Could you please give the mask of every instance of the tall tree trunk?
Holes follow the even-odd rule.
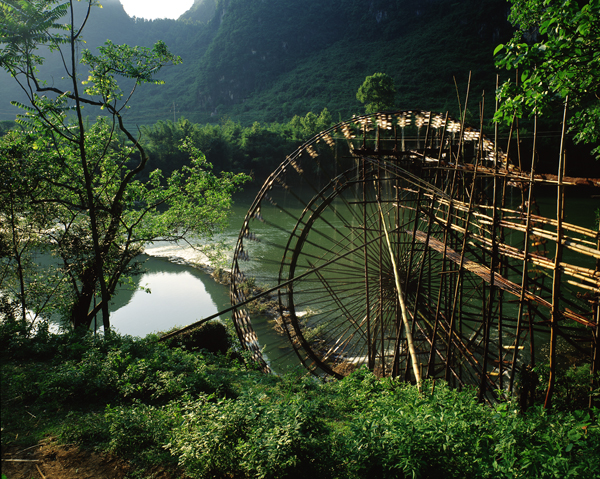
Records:
[[[90,328],[92,316],[90,311],[96,288],[97,281],[94,267],[86,268],[81,278],[81,288],[78,296],[73,303],[71,310],[71,316],[70,320],[73,328],[77,330],[80,328],[86,330]]]
[[[94,253],[94,266],[97,278],[100,284],[103,326],[105,334],[110,334],[110,324],[108,304],[109,302],[109,296],[104,275],[104,258],[100,244],[100,238],[96,206],[96,202],[94,195],[93,183],[88,163],[87,152],[85,142],[85,130],[81,104],[80,100],[77,73],[77,62],[75,44],[77,40],[77,36],[74,29],[74,23],[73,0],[70,0],[71,24],[71,60],[73,92],[75,98],[77,118],[79,130],[77,142],[79,149],[84,178],[87,204],[90,220],[91,229]],[[93,296],[93,292],[90,298],[90,303]],[[89,312],[89,303],[87,312]]]
[[[10,215],[11,221],[13,254],[16,262],[17,262],[17,272],[19,280],[19,287],[20,289],[19,298],[21,309],[22,320],[25,325],[26,322],[26,315],[27,309],[26,292],[24,278],[24,272],[22,262],[22,254],[19,250],[19,241],[17,233],[16,216],[14,209],[14,199],[11,193],[10,204]]]

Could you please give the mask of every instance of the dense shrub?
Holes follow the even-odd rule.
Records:
[[[587,408],[589,404],[589,398],[591,394],[596,399],[600,398],[600,390],[597,386],[600,382],[600,372],[596,371],[594,383],[597,389],[591,391],[592,380],[589,364],[582,364],[578,366],[574,365],[566,369],[558,375],[555,382],[553,398],[553,407],[560,410],[566,410],[573,411]],[[543,402],[545,397],[550,371],[549,363],[545,362],[536,367],[534,370],[538,377],[536,396],[539,402]]]
[[[77,443],[88,448],[103,449],[107,448],[111,437],[110,425],[103,412],[91,411],[71,411],[67,413],[64,419],[58,427],[55,432],[59,441],[63,443]]]
[[[420,394],[415,387],[381,379],[376,387],[373,383],[373,376],[362,371],[339,383],[340,392],[353,388],[361,399],[359,403],[352,400],[346,407],[349,414],[347,429],[339,433],[339,441],[345,454],[344,463],[348,468],[348,477],[525,477],[596,477],[587,473],[600,474],[600,432],[597,419],[591,419],[587,412],[548,412],[539,406],[531,409],[525,414],[520,413],[514,403],[505,403],[493,408],[478,403],[474,392],[452,390],[444,383],[433,384],[425,383]]]
[[[148,465],[170,462],[177,462],[164,450],[163,446],[168,440],[171,430],[181,418],[177,407],[156,407],[138,403],[131,406],[107,406],[104,419],[108,425],[109,439],[106,449],[110,452],[133,459],[137,462]]]
[[[547,411],[536,405],[522,413],[512,400],[492,407],[477,402],[475,392],[451,390],[443,381],[423,383],[421,388],[392,379],[380,379],[362,368],[343,380],[326,382],[314,377],[264,375],[224,356],[167,347],[152,336],[142,339],[115,335],[108,338],[88,336],[50,335],[43,333],[21,341],[21,351],[2,355],[2,443],[27,445],[49,434],[61,441],[112,452],[132,461],[140,470],[158,465],[182,468],[189,477],[247,477],[280,478],[286,477],[351,478],[376,477],[413,478],[600,477],[600,427],[597,410]],[[567,389],[558,389],[559,394],[574,394],[579,371],[569,376],[571,383]]]
[[[345,454],[345,460],[350,472],[358,477],[481,477],[486,464],[490,463],[489,448],[493,435],[490,420],[491,411],[477,402],[474,394],[467,392],[460,393],[451,390],[443,384],[437,386],[435,393],[428,392],[429,383],[424,385],[424,393],[420,394],[415,387],[408,385],[391,384],[371,396],[351,413],[348,430],[339,435]]]
[[[318,407],[300,395],[283,402],[280,397],[271,398],[264,394],[255,395],[251,390],[236,400],[224,399],[216,401],[210,396],[189,402],[184,406],[183,424],[174,431],[173,440],[167,447],[179,458],[180,463],[192,477],[220,477],[229,474],[244,477],[277,478],[290,477],[333,477],[335,456],[328,441],[329,428],[323,420]]]

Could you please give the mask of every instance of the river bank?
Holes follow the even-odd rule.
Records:
[[[162,326],[154,331],[166,331],[174,327],[182,328],[227,309],[231,306],[229,291],[231,272],[224,264],[230,264],[229,260],[221,261],[217,265],[199,249],[188,245],[155,244],[149,246],[145,252],[147,259],[145,264],[149,271],[138,280],[138,291],[120,292],[126,296],[119,308],[112,314],[114,326],[121,331],[131,328],[143,329],[145,335],[152,331],[148,328],[149,316],[162,316],[160,322]],[[283,327],[278,305],[277,292],[244,306],[252,318],[252,325],[258,337],[263,355],[273,371],[279,374],[298,367],[299,363]],[[170,295],[175,295],[177,299],[164,309],[177,310],[182,309],[187,320],[172,319],[177,313],[168,312],[154,313],[161,305],[146,305],[165,295],[165,301],[171,301]],[[225,244],[225,251],[233,250],[232,244],[235,237],[229,230],[215,240]],[[245,296],[249,298],[262,292],[259,287],[249,283]],[[231,313],[225,313],[219,318],[227,322],[231,317]],[[144,287],[152,292],[149,296],[143,292]],[[136,326],[132,323],[137,322],[142,318],[140,325]]]

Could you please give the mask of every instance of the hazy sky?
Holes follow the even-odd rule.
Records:
[[[130,17],[134,16],[140,18],[152,19],[159,18],[177,18],[191,7],[195,0],[120,0],[126,12]]]

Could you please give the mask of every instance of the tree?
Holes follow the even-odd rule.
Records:
[[[395,103],[396,89],[392,78],[388,75],[384,73],[376,73],[367,77],[364,82],[359,88],[356,97],[360,102],[365,104],[365,109],[366,113],[373,113],[393,108]]]
[[[11,132],[0,138],[0,216],[2,223],[0,230],[0,255],[2,267],[0,271],[0,288],[20,306],[20,315],[26,330],[25,320],[29,308],[41,313],[46,313],[49,298],[57,292],[56,283],[53,279],[54,268],[44,266],[44,281],[39,281],[41,270],[31,258],[31,251],[43,252],[45,245],[39,241],[38,231],[49,226],[52,219],[45,217],[46,209],[42,204],[37,204],[36,199],[42,196],[43,187],[40,175],[33,175],[26,169],[31,165],[23,160],[29,151],[18,132]],[[33,324],[37,316],[30,318]]]
[[[189,139],[198,147],[199,127],[181,116],[175,123],[169,120],[164,121],[160,119],[153,127],[143,126],[141,128],[146,144],[146,148],[151,154],[151,161],[152,165],[157,165],[162,171],[172,171],[179,168],[189,161],[187,153],[179,148],[183,139]],[[201,150],[206,153],[204,149]]]
[[[146,150],[125,124],[123,114],[137,86],[143,83],[162,83],[155,77],[164,65],[180,63],[180,59],[169,52],[164,42],[158,42],[150,49],[106,42],[97,55],[85,49],[78,56],[82,31],[97,0],[85,0],[86,10],[80,23],[75,25],[74,0],[62,3],[58,0],[0,0],[0,22],[3,26],[0,42],[0,65],[11,74],[28,96],[29,105],[19,105],[25,112],[17,120],[24,128],[23,133],[15,133],[9,141],[18,141],[22,146],[16,154],[3,145],[2,154],[12,160],[6,164],[21,164],[27,181],[36,183],[36,188],[14,189],[6,180],[1,191],[3,199],[16,194],[20,203],[27,206],[15,214],[7,210],[3,200],[0,214],[3,224],[10,215],[26,222],[35,214],[39,217],[35,235],[60,263],[60,271],[70,290],[63,312],[75,328],[88,328],[95,315],[101,311],[105,333],[110,330],[108,305],[117,285],[129,275],[140,271],[135,259],[148,242],[160,239],[172,241],[188,238],[190,234],[209,236],[223,226],[230,205],[232,192],[246,179],[243,175],[224,174],[218,178],[210,172],[211,166],[200,151],[185,142],[182,146],[191,158],[191,164],[165,178],[158,170],[151,173],[147,182],[139,181],[149,160]],[[47,84],[39,73],[44,60],[38,53],[42,46],[59,53],[65,72],[66,82]],[[84,116],[84,106],[104,114],[90,125]],[[125,95],[117,80],[117,76],[131,80],[131,90]],[[22,221],[13,221],[13,232],[18,231]],[[4,174],[7,179],[16,172],[8,167]],[[59,23],[67,15],[68,23]]]
[[[512,0],[510,20],[518,28],[513,37],[507,44],[498,46],[495,51],[497,66],[508,69],[517,69],[519,73],[518,82],[510,80],[504,83],[498,93],[503,103],[496,116],[499,121],[511,121],[514,115],[518,117],[528,114],[548,115],[558,104],[563,105],[567,97],[570,109],[574,112],[569,121],[571,132],[575,133],[575,141],[594,144],[600,142],[600,0],[590,0],[586,2],[570,0],[557,2],[545,0]],[[600,158],[600,145],[593,152]]]

